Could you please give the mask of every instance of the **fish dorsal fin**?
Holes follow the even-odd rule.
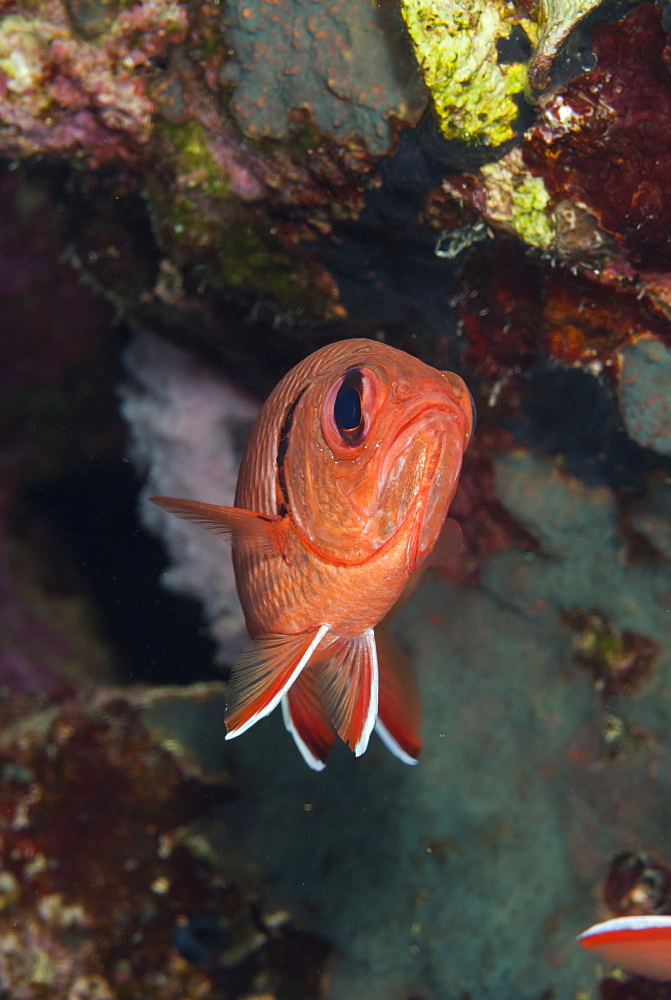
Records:
[[[314,670],[308,665],[301,673],[282,700],[282,710],[285,727],[292,735],[301,754],[309,767],[318,771],[323,770],[335,738],[335,733],[319,697],[315,684]]]
[[[378,668],[374,632],[369,628],[363,635],[347,639],[343,638],[333,639],[328,648],[328,658],[314,665],[316,689],[326,712],[338,734],[358,756],[364,753],[377,717],[378,705]]]
[[[448,517],[444,522],[433,549],[427,557],[424,566],[444,567],[450,564],[459,552],[462,545],[462,532],[458,522]]]
[[[330,627],[325,624],[302,633],[286,635],[273,635],[261,636],[251,640],[233,666],[227,694],[227,709],[225,718],[227,730],[226,740],[238,736],[272,711],[297,678]]]
[[[378,626],[375,631],[379,670],[379,705],[376,731],[389,750],[406,764],[416,764],[421,748],[421,702],[414,674],[403,651],[391,633],[385,628]]]
[[[285,554],[284,535],[285,526],[281,517],[264,515],[240,508],[229,507],[176,498],[159,496],[149,498],[150,502],[175,515],[221,536],[238,546],[271,554]]]
[[[614,918],[591,927],[577,938],[579,944],[609,962],[644,977],[661,982],[671,980],[671,915],[638,915],[634,916]]]

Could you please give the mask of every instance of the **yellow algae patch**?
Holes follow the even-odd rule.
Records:
[[[528,244],[543,249],[551,248],[556,236],[555,214],[550,208],[550,198],[542,178],[532,175],[525,166],[519,148],[515,148],[499,160],[482,167],[480,173],[483,181],[486,200],[486,218],[494,225],[499,225],[515,233]]]
[[[519,15],[511,4],[494,0],[402,0],[402,12],[426,84],[431,93],[443,135],[448,139],[457,139],[474,144],[498,145],[513,137],[518,108],[515,98],[522,95],[528,83],[526,62],[499,62],[499,44],[508,40],[514,27],[523,29],[531,44],[536,41],[537,27],[534,22]]]

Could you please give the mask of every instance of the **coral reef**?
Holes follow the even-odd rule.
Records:
[[[667,321],[633,289],[604,287],[589,273],[570,274],[546,261],[531,262],[516,243],[489,241],[470,250],[456,285],[453,301],[465,341],[464,361],[486,376],[489,384],[512,385],[514,374],[527,373],[546,356],[562,365],[580,367],[596,376],[604,375],[609,382],[619,382],[629,350],[636,358],[649,349],[643,345],[658,343],[657,351],[664,351],[664,341],[671,339]],[[642,396],[653,389],[648,379],[638,383]]]
[[[153,61],[186,36],[187,13],[179,4],[148,1],[129,10],[107,7],[105,18],[82,25],[82,18],[68,16],[69,10],[82,10],[81,4],[46,3],[39,17],[19,6],[0,23],[0,69],[2,85],[2,152],[9,156],[33,155],[38,151],[64,154],[70,152],[85,156],[92,167],[119,157],[133,162],[140,156],[149,139],[154,104],[145,92]]]
[[[629,631],[615,633],[601,612],[585,612],[576,608],[563,613],[563,619],[574,632],[575,659],[589,670],[592,675],[595,689],[607,700],[617,693],[633,693],[647,677],[659,650],[658,644],[642,635]]]
[[[668,866],[646,855],[632,852],[626,852],[613,859],[606,877],[603,893],[604,901],[614,915],[619,916],[667,912],[671,904],[671,873]]]
[[[554,201],[568,198],[581,205],[594,215],[600,228],[613,237],[629,261],[643,268],[653,259],[655,270],[664,266],[668,253],[664,207],[667,178],[665,167],[668,157],[667,109],[671,93],[669,72],[665,59],[666,36],[661,23],[661,11],[654,4],[641,4],[617,23],[597,26],[591,32],[591,41],[596,66],[569,83],[563,91],[549,95],[541,104],[541,116],[524,148],[525,159],[533,171],[543,177]]]
[[[147,200],[158,238],[175,268],[198,268],[202,279],[244,297],[263,295],[278,308],[313,317],[336,318],[344,314],[333,279],[300,245],[330,230],[336,220],[358,216],[375,171],[369,154],[389,150],[392,118],[414,118],[420,105],[402,77],[413,75],[400,26],[390,14],[385,20],[371,11],[354,32],[348,12],[316,11],[289,2],[284,10],[233,4],[224,16],[216,5],[154,2],[93,4],[47,0],[36,14],[31,4],[19,2],[0,21],[0,155],[25,158],[41,154],[93,168],[114,164],[125,192],[140,189]],[[248,142],[240,131],[253,138],[285,138],[288,144]],[[268,79],[284,81],[284,87],[268,87]],[[297,73],[305,92],[295,89]],[[270,50],[280,66],[266,57]]]
[[[90,605],[75,588],[62,584],[57,588],[49,578],[49,568],[46,564],[44,542],[39,546],[13,535],[9,528],[6,508],[0,515],[0,631],[2,638],[0,649],[0,687],[26,693],[52,691],[74,682],[92,686],[111,681],[115,676],[116,666],[114,654],[102,641],[99,629]],[[0,505],[6,507],[8,497],[0,497]]]
[[[658,480],[652,482],[647,490],[632,503],[627,512],[633,529],[648,542],[654,552],[660,553],[667,559],[671,559],[671,526],[669,522],[668,513],[671,503],[671,491],[667,482]]]
[[[664,996],[640,979],[608,978],[572,945],[576,932],[609,913],[669,910],[668,860],[671,495],[669,175],[670,33],[662,6],[575,0],[482,4],[474,0],[403,4],[402,15],[390,6],[258,0],[221,4],[180,0],[11,0],[0,12],[0,190],[4,220],[0,236],[0,686],[13,689],[0,706],[0,980],[12,997],[178,997],[361,1000],[585,996],[632,1000]],[[423,758],[411,774],[374,747],[358,762],[337,750],[326,777],[306,770],[271,718],[237,741],[223,742],[223,684],[177,689],[109,689],[124,678],[171,683],[211,678],[234,658],[244,632],[225,545],[143,503],[149,491],[230,503],[245,432],[262,398],[290,366],[326,341],[357,335],[377,337],[466,377],[481,417],[451,512],[463,525],[464,548],[449,570],[425,581],[390,626],[415,667],[425,707]],[[158,579],[194,602],[160,592]]]
[[[644,339],[624,347],[620,355],[621,363],[621,373],[619,383],[619,399],[623,417],[629,435],[641,445],[664,455],[671,456],[671,351],[664,344],[652,339]]]
[[[486,569],[485,585],[500,590],[505,579],[506,599],[512,606],[528,608],[541,598],[555,608],[570,611],[576,607],[589,612],[598,598],[598,609],[617,630],[628,630],[648,637],[663,648],[667,646],[669,630],[668,595],[671,591],[671,567],[664,561],[651,564],[627,561],[625,546],[618,533],[618,513],[615,495],[604,486],[590,487],[565,474],[553,463],[528,453],[514,453],[496,461],[498,494],[504,506],[538,538],[541,544],[541,552],[520,554],[509,551],[492,557]]]
[[[0,755],[3,775],[0,807],[3,868],[0,874],[0,974],[4,989],[20,1000],[45,993],[56,1000],[75,996],[89,1000],[118,1000],[133,996],[231,998],[249,994],[251,989],[281,990],[288,974],[296,997],[314,998],[327,953],[323,944],[291,929],[286,914],[263,915],[255,896],[228,881],[226,872],[217,870],[206,844],[188,829],[187,822],[233,794],[229,776],[205,772],[177,739],[178,727],[172,726],[170,740],[158,740],[141,716],[146,710],[157,726],[165,703],[179,701],[182,714],[189,718],[195,706],[223,708],[220,685],[176,693],[156,691],[129,699],[119,692],[100,693],[94,700],[43,701],[5,697],[1,705]],[[292,954],[300,947],[306,963],[299,975],[291,968]]]
[[[351,0],[331,5],[305,4],[291,0],[261,0],[256,4],[238,0],[228,6],[225,18],[227,33],[236,56],[223,67],[223,78],[232,83],[231,112],[247,136],[287,139],[291,136],[291,112],[297,107],[306,108],[316,130],[343,143],[356,136],[365,137],[371,153],[387,152],[390,144],[389,116],[411,119],[410,91],[403,79],[404,71],[409,77],[413,69],[403,49],[401,32],[393,11],[362,7]]]

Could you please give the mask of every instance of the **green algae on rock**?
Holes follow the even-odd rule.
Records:
[[[286,195],[290,186],[286,174],[301,175],[300,167],[290,162],[273,164],[271,158],[237,149],[227,124],[209,120],[210,129],[199,120],[157,124],[154,139],[161,152],[159,169],[148,179],[147,195],[157,237],[172,259],[196,268],[200,281],[235,295],[268,301],[285,314],[333,319],[342,315],[334,282],[305,253],[292,252],[301,236],[309,240],[309,225],[293,240],[293,232],[283,241],[281,236],[287,228],[274,218],[268,204],[273,178]],[[302,193],[307,197],[307,176]],[[281,181],[281,168],[287,172]]]
[[[513,138],[519,110],[518,103],[528,84],[526,61],[505,61],[500,58],[499,47],[517,34],[528,43],[536,38],[536,25],[523,11],[510,4],[485,0],[442,0],[428,3],[424,0],[402,0],[402,11],[425,81],[432,95],[441,130],[445,138],[460,140],[470,144],[499,145]]]
[[[481,170],[486,200],[485,214],[488,222],[516,234],[527,244],[547,250],[555,241],[556,231],[553,213],[550,208],[550,198],[542,178],[533,176],[524,165],[520,148],[515,148],[496,162],[484,165]]]
[[[603,0],[540,0],[539,4],[478,0],[402,0],[402,13],[428,88],[432,95],[442,134],[448,139],[457,139],[467,143],[497,146],[513,138],[521,103],[532,87],[539,89],[547,85],[553,61],[559,50],[577,24]]]

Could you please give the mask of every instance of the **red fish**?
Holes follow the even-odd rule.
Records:
[[[463,454],[472,432],[473,414],[470,394],[458,375],[438,371],[399,350],[370,340],[356,339],[331,344],[308,357],[287,374],[269,396],[252,429],[239,474],[234,508],[159,496],[151,499],[167,510],[226,537],[232,542],[236,581],[251,641],[232,668],[226,717],[227,739],[241,734],[282,702],[284,721],[308,765],[322,770],[336,733],[359,755],[365,751],[374,725],[389,748],[404,761],[415,764],[420,748],[420,705],[414,678],[391,634],[375,629],[401,596],[413,575],[430,561],[452,557],[460,544],[460,528],[446,517],[456,489]]]
[[[639,915],[611,919],[591,927],[577,938],[579,944],[609,962],[641,976],[661,982],[671,980],[671,916],[657,915]]]

